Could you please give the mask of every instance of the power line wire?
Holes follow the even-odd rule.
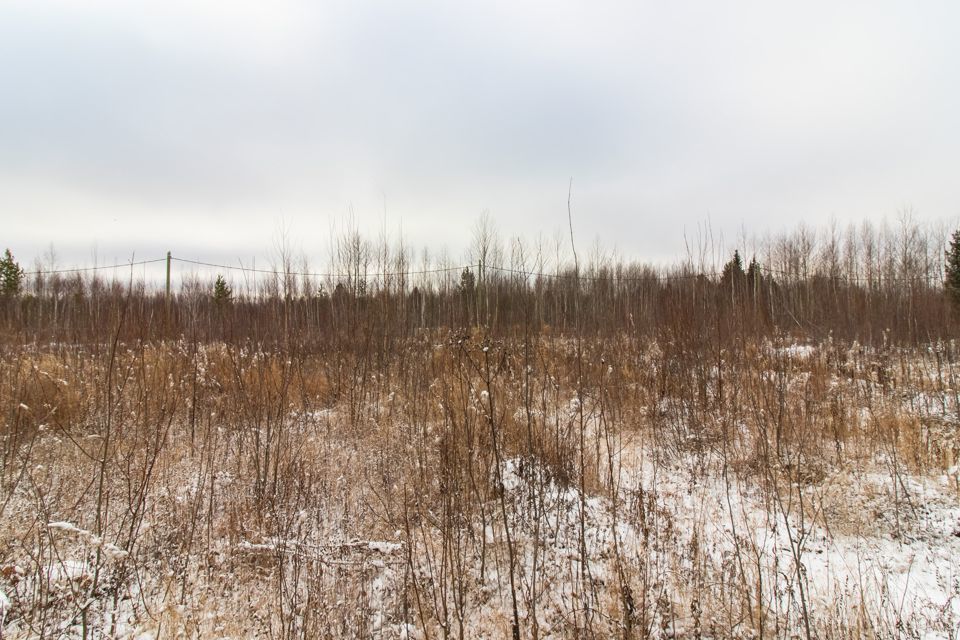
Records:
[[[157,259],[140,261],[88,267],[65,268],[48,270],[41,269],[37,270],[24,272],[24,276],[61,274],[66,273],[75,273],[114,269],[138,266],[166,261],[166,257]]]
[[[536,276],[542,278],[565,279],[575,279],[597,281],[613,279],[622,282],[627,281],[646,282],[652,280],[677,280],[694,279],[702,277],[714,277],[719,274],[715,272],[701,272],[685,274],[652,274],[632,276],[612,273],[608,275],[596,275],[572,273],[557,273],[535,272],[489,265],[484,265],[484,269],[492,270],[526,276]]]
[[[281,275],[303,277],[330,278],[373,278],[403,275],[422,275],[458,271],[475,265],[437,268],[433,269],[412,271],[403,271],[376,273],[331,273],[299,272],[271,269],[260,269],[229,265],[172,257],[172,261],[220,269],[275,275]]]
[[[598,281],[613,280],[617,282],[663,282],[718,277],[722,274],[715,271],[672,274],[652,273],[637,275],[626,275],[612,271],[608,274],[596,274],[559,271],[552,273],[485,264],[481,269],[522,276],[527,278]],[[430,275],[462,271],[481,267],[477,264],[473,264],[408,271],[365,273],[331,273],[288,271],[238,266],[170,256],[171,261],[205,267],[248,273],[334,279],[383,278],[402,275],[407,276]],[[849,283],[870,284],[890,284],[914,282],[940,283],[943,276],[936,274],[890,277],[879,273],[875,276],[827,275],[815,273],[804,276],[796,272],[760,266],[761,271],[769,275],[801,279],[819,278],[832,279]],[[92,272],[140,266],[165,262],[167,258],[155,259],[88,267],[77,267],[46,270],[42,269],[24,272],[24,276],[47,275]]]

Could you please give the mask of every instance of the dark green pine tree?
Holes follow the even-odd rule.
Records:
[[[759,291],[762,284],[762,269],[755,256],[753,257],[748,267],[746,275],[748,290],[752,293]]]
[[[945,272],[945,291],[950,301],[954,308],[960,310],[960,228],[952,234],[945,256],[946,257]]]
[[[215,282],[213,296],[214,300],[219,304],[229,303],[232,298],[232,290],[226,282],[222,275],[218,275]]]
[[[468,268],[464,268],[460,280],[458,288],[461,296],[465,317],[468,324],[472,325],[477,314],[477,301],[475,297],[476,289],[476,278],[473,272]]]
[[[471,295],[475,292],[476,281],[475,276],[469,268],[465,268],[461,275],[459,287],[462,294]]]
[[[735,250],[734,254],[731,260],[724,265],[721,277],[721,284],[723,288],[728,290],[732,288],[736,291],[742,289],[746,276],[743,267],[743,262],[738,250]]]
[[[0,294],[4,297],[13,297],[20,293],[24,276],[24,271],[15,260],[10,250],[6,249],[4,256],[0,261]]]

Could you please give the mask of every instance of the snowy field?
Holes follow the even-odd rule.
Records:
[[[592,351],[580,385],[571,378],[569,345],[542,349],[539,359],[514,359],[518,348],[437,343],[412,367],[375,373],[361,394],[335,390],[330,379],[312,388],[293,363],[262,353],[228,353],[226,347],[133,354],[120,367],[108,405],[81,357],[39,355],[22,360],[43,395],[20,396],[7,422],[36,429],[5,445],[0,539],[1,637],[245,637],[522,638],[960,638],[960,483],[958,479],[955,365],[927,352],[887,354],[827,345],[767,345],[698,372],[674,367],[674,357],[654,343],[620,359]]]

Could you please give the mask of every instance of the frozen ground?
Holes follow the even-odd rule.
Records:
[[[463,555],[462,615],[451,613],[449,623],[470,637],[498,638],[509,632],[512,617],[504,521],[511,532],[519,612],[525,638],[535,630],[540,638],[571,637],[571,629],[623,630],[623,594],[629,592],[637,637],[756,637],[761,625],[777,636],[802,637],[805,617],[818,637],[841,628],[859,628],[872,637],[957,638],[960,615],[960,513],[956,475],[895,478],[878,470],[834,473],[802,487],[781,486],[779,498],[724,471],[722,461],[709,453],[666,461],[640,442],[624,442],[620,452],[620,482],[615,494],[581,496],[577,488],[560,484],[542,467],[520,458],[504,461],[502,476],[508,519],[490,516],[463,529],[483,532],[484,558],[473,544]],[[411,607],[411,571],[419,580],[421,597],[436,598],[437,562],[445,544],[439,535],[396,532],[389,540],[320,540],[304,530],[288,539],[213,540],[203,567],[188,567],[191,597],[180,597],[177,577],[148,561],[129,572],[117,572],[128,560],[128,552],[67,521],[51,521],[47,526],[54,544],[40,564],[32,566],[28,556],[3,567],[5,593],[0,598],[0,615],[6,616],[5,639],[33,635],[19,617],[41,589],[52,595],[51,615],[61,616],[47,628],[51,637],[80,636],[84,625],[116,637],[151,637],[158,635],[268,636],[271,623],[257,620],[256,608],[275,608],[284,588],[301,589],[314,578],[293,573],[311,571],[325,573],[329,599],[322,606],[360,612],[365,620],[343,620],[344,627],[377,637],[432,637],[445,631],[435,620],[424,629],[404,607]],[[101,586],[122,575],[128,589],[120,598],[114,586],[91,588],[99,567]],[[100,599],[96,618],[82,619],[83,598]],[[301,624],[308,613],[292,611]],[[182,500],[189,500],[190,487],[183,487]]]
[[[756,458],[764,452],[748,429],[719,440],[708,425],[693,429],[694,410],[669,396],[630,416],[666,421],[657,428],[623,422],[607,432],[594,399],[558,394],[550,408],[536,410],[540,424],[554,424],[559,454],[548,460],[511,453],[498,461],[485,449],[440,468],[453,445],[443,438],[464,437],[435,419],[412,429],[401,393],[385,393],[378,420],[348,429],[348,410],[340,405],[286,414],[275,488],[268,492],[270,476],[251,463],[252,436],[269,438],[263,427],[243,431],[214,423],[192,444],[187,429],[174,424],[169,453],[144,467],[150,444],[117,448],[115,472],[105,478],[102,504],[96,503],[90,463],[98,439],[42,428],[11,494],[3,496],[0,529],[0,616],[4,638],[51,637],[245,637],[509,638],[516,617],[523,638],[960,638],[960,480],[957,465],[905,460],[914,439],[943,442],[955,437],[955,396],[932,375],[909,391],[883,390],[871,363],[824,379],[825,397],[858,400],[835,414],[867,425],[835,446],[827,437],[825,453],[810,444],[810,456]],[[805,401],[816,382],[819,351],[805,346],[771,351],[797,368],[782,370],[783,388]],[[491,397],[475,387],[465,395],[463,415],[483,416]],[[866,429],[900,429],[888,449]],[[756,376],[764,390],[776,382],[776,374],[761,368]],[[503,414],[524,421],[523,407],[507,406]],[[577,462],[577,427],[583,429],[584,456]]]

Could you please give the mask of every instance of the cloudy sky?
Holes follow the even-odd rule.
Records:
[[[577,236],[634,257],[662,260],[683,253],[684,237],[707,222],[726,237],[839,221],[892,219],[906,206],[923,220],[954,221],[960,216],[960,2],[483,2],[246,1],[2,0],[0,12],[0,241],[28,263],[54,245],[61,264],[147,257],[171,250],[177,255],[220,260],[268,254],[278,229],[284,225],[307,255],[324,254],[331,228],[349,216],[372,235],[402,229],[408,243],[462,252],[475,219],[487,209],[504,236],[551,237],[565,227],[568,180],[573,177],[573,212]]]

